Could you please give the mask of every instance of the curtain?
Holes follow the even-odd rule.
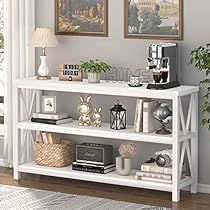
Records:
[[[14,81],[19,78],[34,76],[35,74],[35,49],[29,44],[31,36],[35,28],[35,0],[5,0],[6,5],[5,8],[5,15],[6,19],[5,28],[5,50],[6,60],[5,65],[7,73],[6,74],[6,78],[5,111],[5,141],[4,150],[8,163],[12,165],[12,129],[13,118],[12,109],[13,111],[12,103],[12,89]]]

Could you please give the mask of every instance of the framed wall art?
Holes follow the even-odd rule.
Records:
[[[55,9],[56,7],[55,16],[55,33],[58,35],[64,35],[87,36],[108,36],[108,0],[55,0]]]
[[[125,16],[124,14],[125,20],[125,38],[155,39],[179,40],[183,40],[183,0],[124,0]]]

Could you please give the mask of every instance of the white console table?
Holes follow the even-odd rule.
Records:
[[[13,148],[14,179],[19,180],[21,172],[59,177],[96,182],[119,185],[172,192],[172,201],[176,202],[180,201],[180,190],[190,185],[192,194],[197,192],[198,176],[198,94],[199,88],[195,86],[182,86],[166,90],[147,90],[145,84],[143,87],[133,88],[124,83],[108,83],[103,81],[99,84],[88,84],[87,81],[79,82],[69,82],[59,81],[57,77],[47,81],[40,81],[32,78],[17,79],[14,85],[14,122],[13,127],[14,131]],[[76,135],[85,136],[91,136],[101,138],[106,138],[126,140],[171,145],[173,152],[173,167],[172,165],[173,175],[172,184],[168,184],[136,180],[134,179],[135,170],[128,176],[120,176],[115,171],[104,175],[77,171],[72,171],[71,166],[60,168],[55,168],[39,166],[32,162],[22,162],[21,157],[27,152],[28,147],[25,142],[28,140],[27,135],[23,135],[23,130],[27,131],[34,137],[33,132],[40,131],[52,132]],[[84,127],[78,126],[77,120],[70,124],[56,125],[52,125],[36,123],[31,123],[30,118],[34,107],[36,106],[36,111],[40,111],[40,95],[43,90],[50,91],[56,91],[72,93],[97,94],[102,95],[119,96],[141,98],[168,99],[172,101],[173,116],[172,129],[172,135],[167,135],[163,136],[152,133],[148,134],[140,133],[134,133],[133,126],[129,126],[126,130],[117,131],[109,129],[109,124],[104,124],[102,128],[88,127]],[[190,176],[184,178],[181,176],[183,163],[185,155],[188,159],[190,171]],[[181,98],[185,96],[189,96],[189,107],[186,114],[183,111]],[[25,89],[30,90],[30,94],[26,93]],[[184,116],[187,116],[186,121]]]

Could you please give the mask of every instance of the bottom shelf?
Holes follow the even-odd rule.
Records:
[[[72,170],[72,167],[70,166],[65,167],[61,168],[56,168],[50,167],[40,166],[33,162],[31,162],[20,165],[18,171],[20,172],[36,174],[43,175],[58,177],[65,178],[80,180],[87,181],[103,183],[117,185],[133,187],[138,188],[152,189],[155,190],[167,191],[171,192],[172,190],[172,184],[168,184],[152,182],[137,180],[134,178],[136,171],[137,170],[132,170],[131,174],[128,176],[121,176],[116,173],[116,171],[106,174],[98,174],[85,172],[77,171]],[[191,179],[190,177],[186,177],[186,178],[182,180],[182,183],[188,183]]]

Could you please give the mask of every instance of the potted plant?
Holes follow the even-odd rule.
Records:
[[[192,51],[191,50],[190,56],[191,56],[189,64],[194,65],[194,66],[198,71],[202,71],[205,72],[205,76],[203,80],[200,81],[200,85],[204,86],[206,89],[205,95],[203,96],[204,100],[203,104],[202,105],[202,111],[203,117],[201,123],[203,126],[207,126],[210,131],[210,103],[209,99],[210,95],[210,54],[210,43],[204,46],[200,46]]]
[[[100,60],[94,59],[96,60],[82,61],[81,60],[80,69],[87,73],[88,77],[88,82],[91,83],[100,83],[100,78],[101,72],[106,72],[110,70],[111,70],[112,67],[106,63],[104,62],[98,61]]]

